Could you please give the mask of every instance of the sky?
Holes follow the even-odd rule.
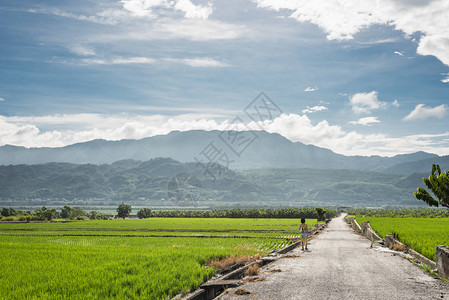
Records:
[[[237,119],[246,129],[261,129],[280,134],[292,141],[324,147],[345,155],[378,155],[385,156],[422,151],[449,156],[449,1],[445,0],[345,0],[308,1],[302,0],[124,0],[28,1],[2,0],[0,8],[0,146],[8,144],[29,147],[58,147],[96,139],[139,139],[178,130],[228,130]],[[271,119],[256,121],[245,112],[262,91],[279,110]]]

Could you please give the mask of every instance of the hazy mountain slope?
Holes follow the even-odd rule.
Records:
[[[382,207],[388,206],[395,207],[425,205],[413,197],[413,192],[417,186],[422,186],[422,179],[420,175],[406,176],[354,170],[322,169],[301,168],[297,169],[257,169],[241,171],[224,170],[215,180],[210,177],[195,163],[181,163],[169,158],[158,158],[147,161],[122,160],[111,164],[94,165],[88,164],[50,163],[39,165],[22,165],[0,166],[0,206],[29,205],[89,205],[93,206],[112,205],[125,201],[134,205],[171,207],[183,204],[169,200],[169,183],[175,175],[182,173],[192,174],[198,181],[199,185],[186,189],[193,189],[200,194],[194,205],[213,208],[236,207],[276,207],[325,206]]]
[[[165,135],[156,136],[138,140],[129,140],[113,141],[97,140],[72,145],[60,148],[33,148],[29,149],[21,147],[7,146],[0,147],[0,165],[19,164],[40,164],[50,162],[86,163],[97,164],[111,163],[118,160],[131,159],[144,161],[158,157],[169,157],[182,162],[191,162],[197,159],[207,163],[207,158],[203,154],[215,147],[223,157],[228,157],[230,162],[228,167],[232,169],[271,168],[307,168],[367,170],[395,172],[394,165],[439,157],[435,155],[423,152],[396,156],[391,158],[375,156],[368,157],[356,156],[346,156],[334,153],[330,150],[297,142],[293,142],[277,134],[271,134],[264,131],[255,131],[245,136],[253,139],[251,144],[247,145],[244,139],[235,138],[234,132],[226,132],[195,130],[183,132],[176,131]],[[227,140],[231,147],[222,141]],[[225,161],[220,163],[226,165]],[[226,137],[231,137],[228,141]],[[235,141],[234,145],[230,141]]]
[[[439,164],[442,170],[449,170],[449,156],[443,156],[441,157],[437,157],[420,160],[408,162],[400,163],[391,167],[384,171],[389,172],[401,174],[422,173],[427,173],[427,177],[430,173],[432,168],[432,164]]]

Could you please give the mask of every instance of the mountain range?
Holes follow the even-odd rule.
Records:
[[[169,158],[158,158],[147,161],[123,160],[108,164],[95,165],[91,164],[52,163],[34,165],[18,165],[0,166],[0,207],[61,206],[65,205],[95,208],[102,207],[115,208],[121,201],[132,205],[163,209],[186,208],[232,208],[307,207],[321,206],[330,207],[346,206],[357,207],[391,207],[424,206],[424,203],[415,199],[413,193],[418,186],[422,186],[422,178],[425,174],[398,175],[368,171],[306,168],[289,168],[238,170],[223,169],[214,179],[195,163],[182,163]]]
[[[168,157],[183,163],[196,161],[201,163],[216,162],[230,169],[288,168],[342,169],[372,171],[403,174],[429,172],[433,163],[438,164],[444,169],[449,168],[449,156],[441,156],[424,152],[398,155],[392,157],[370,156],[345,156],[324,148],[291,141],[278,134],[261,131],[238,132],[230,131],[213,131],[194,130],[185,132],[173,131],[166,135],[160,135],[137,140],[124,140],[116,141],[96,140],[80,143],[58,148],[29,148],[6,145],[0,147],[0,165],[35,164],[41,164],[51,162],[62,162],[78,164],[109,164],[120,160],[131,159],[141,161],[145,161],[159,157]]]
[[[97,140],[56,148],[27,148],[7,145],[0,147],[0,207],[12,206],[27,207],[39,205],[73,205],[95,207],[112,207],[123,201],[140,206],[170,208],[200,207],[209,208],[258,207],[342,206],[363,207],[390,207],[421,206],[426,204],[415,199],[413,193],[419,185],[423,187],[422,178],[430,173],[432,164],[439,164],[443,170],[449,169],[449,157],[422,152],[385,157],[375,156],[347,156],[335,153],[328,149],[289,140],[280,135],[261,131],[244,132],[195,130],[183,132],[176,131],[168,134],[137,140],[125,140],[115,141]]]

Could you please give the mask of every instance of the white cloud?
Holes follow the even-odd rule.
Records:
[[[213,12],[212,3],[205,6],[193,4],[190,0],[179,0],[175,1],[163,0],[120,0],[121,7],[107,8],[103,10],[89,15],[70,12],[55,8],[42,7],[37,9],[28,9],[27,12],[34,13],[48,14],[63,17],[102,24],[115,25],[122,22],[128,22],[134,19],[154,19],[167,16],[176,17],[176,12],[183,12],[186,19],[207,19]]]
[[[157,37],[160,38],[181,38],[196,41],[219,40],[235,39],[241,36],[246,30],[244,26],[230,24],[214,20],[201,20],[183,19],[185,20],[168,21],[158,22],[153,29],[164,34]]]
[[[219,122],[206,115],[188,114],[172,116],[162,115],[112,115],[90,114],[68,114],[33,117],[5,117],[0,115],[0,145],[10,144],[28,147],[57,147],[98,139],[116,140],[125,139],[139,139],[155,135],[166,134],[174,130],[186,131],[196,129],[201,130],[224,130],[230,127],[232,118]],[[379,155],[390,156],[402,153],[409,153],[419,151],[425,151],[445,155],[449,155],[449,132],[438,134],[427,134],[392,137],[382,134],[361,134],[355,131],[347,132],[337,125],[331,125],[326,120],[313,124],[307,115],[283,114],[273,120],[255,123],[251,122],[245,125],[254,129],[264,128],[268,132],[280,134],[294,142],[300,142],[330,149],[338,153],[349,155]],[[43,132],[39,127],[52,128]]]
[[[175,5],[174,8],[181,11],[185,13],[185,18],[192,19],[206,19],[211,15],[213,11],[212,4],[209,3],[207,6],[195,5],[189,0],[178,0]]]
[[[153,18],[156,16],[153,10],[158,7],[169,8],[171,5],[169,1],[163,0],[122,0],[123,6],[124,9],[129,12],[134,16],[139,17],[148,17]]]
[[[316,87],[308,87],[303,91],[308,92],[312,92],[318,90],[318,88]]]
[[[152,64],[156,61],[155,60],[150,58],[144,57],[131,57],[127,58],[120,57],[112,59],[92,58],[81,59],[80,62],[83,64],[90,65],[94,65],[98,64],[103,65],[127,64]]]
[[[300,142],[330,149],[337,153],[348,155],[364,155],[368,156],[373,155],[391,156],[403,153],[410,153],[420,151],[425,151],[442,155],[449,155],[449,131],[441,134],[413,135],[397,137],[390,137],[384,134],[363,134],[353,131],[347,132],[337,125],[331,125],[325,120],[314,125],[306,115],[301,116],[293,114],[284,114],[270,122],[266,121],[261,124],[266,131],[280,134],[294,142]],[[256,129],[256,125],[250,123],[249,125]]]
[[[71,144],[88,141],[95,139],[117,140],[124,139],[138,139],[161,134],[166,134],[174,130],[184,131],[197,129],[210,130],[218,129],[223,130],[229,126],[229,121],[218,122],[212,119],[196,114],[187,114],[174,116],[152,115],[153,116],[129,115],[117,115],[113,116],[96,114],[67,114],[63,115],[58,115],[35,117],[6,117],[0,116],[0,145],[8,144],[27,147],[59,147]],[[68,128],[63,130],[59,129],[41,132],[39,126],[59,128],[59,127]]]
[[[430,118],[432,117],[441,119],[444,118],[449,108],[446,104],[442,104],[442,105],[431,108],[425,107],[425,105],[423,104],[418,104],[415,108],[410,114],[403,118],[404,121],[408,121],[424,119]]]
[[[394,51],[394,54],[396,54],[400,56],[404,56],[404,54],[403,53],[398,51]]]
[[[73,53],[77,55],[86,56],[95,56],[96,54],[95,49],[82,45],[75,45],[68,48]]]
[[[444,64],[449,66],[449,31],[446,27],[446,31],[441,34],[436,34],[428,35],[421,37],[418,48],[417,49],[417,53],[421,55],[431,55],[436,57]],[[446,24],[440,26],[449,26],[447,22]],[[446,18],[447,20],[447,15],[449,12],[446,12]]]
[[[445,76],[446,77],[442,79],[441,82],[444,83],[449,83],[449,73],[443,73],[441,74]]]
[[[303,114],[310,113],[311,113],[327,110],[328,108],[324,106],[315,106],[311,107],[307,106],[307,108],[303,110],[302,111]]]
[[[357,114],[367,114],[371,113],[372,110],[376,110],[380,108],[385,108],[388,104],[384,102],[378,100],[377,91],[372,91],[368,93],[357,93],[353,95],[350,99],[350,103],[352,107],[352,110]]]
[[[126,11],[130,12],[132,16],[141,17],[154,18],[158,16],[157,10],[162,9],[172,9],[180,11],[185,13],[184,17],[190,19],[206,19],[212,14],[213,10],[212,6],[210,3],[206,6],[198,5],[193,4],[190,0],[179,0],[175,1],[159,0],[122,0],[123,7]]]
[[[373,110],[384,109],[391,106],[395,107],[399,107],[400,105],[396,99],[391,103],[378,100],[378,96],[377,91],[373,91],[366,93],[357,93],[350,97],[350,103],[355,114],[370,114]]]
[[[79,14],[68,12],[55,8],[42,8],[38,9],[30,9],[26,11],[30,13],[46,14],[73,19],[81,21],[85,21],[102,24],[114,25],[118,23],[118,21],[126,17],[128,15],[120,11],[112,10],[105,11],[100,13],[96,15],[87,15]]]
[[[374,2],[367,0],[351,0],[343,1],[337,0],[317,1],[299,0],[295,1],[287,0],[254,0],[259,7],[277,11],[286,10],[290,12],[290,17],[300,22],[309,22],[317,25],[326,33],[329,40],[346,40],[353,39],[355,34],[364,29],[376,24],[393,26],[397,30],[403,31],[407,37],[419,32],[423,35],[419,40],[417,53],[423,55],[433,55],[445,64],[449,65],[449,15],[449,1],[445,0],[421,1],[393,0],[378,0]]]
[[[344,137],[346,133],[342,129],[339,125],[331,125],[325,120],[322,121],[314,125],[307,115],[287,114],[283,114],[271,121],[258,122],[260,126],[270,133],[278,133],[294,142],[298,141],[307,144],[311,144],[328,148],[332,148],[336,141]],[[259,128],[252,122],[248,124],[250,128]]]
[[[361,118],[357,121],[353,121],[349,122],[350,124],[357,125],[371,126],[371,124],[376,123],[380,123],[380,122],[377,117],[364,117],[366,118]]]
[[[169,58],[165,58],[166,61],[181,63],[192,67],[229,67],[229,65],[220,61],[210,58],[205,57],[207,58],[197,58],[189,59]]]
[[[248,29],[243,25],[239,25],[208,19],[213,10],[212,4],[203,5],[195,5],[189,0],[123,0],[118,3],[122,5],[111,8],[107,8],[99,12],[95,12],[90,15],[69,12],[54,8],[48,8],[30,9],[26,11],[32,13],[49,14],[84,21],[110,25],[124,24],[130,26],[131,30],[121,31],[116,29],[113,34],[103,34],[94,39],[90,38],[91,42],[115,42],[123,40],[146,40],[187,39],[196,41],[219,40],[233,39],[241,36]],[[71,51],[79,55],[93,55],[92,49],[72,46]],[[183,16],[179,13],[182,12]]]
[[[5,99],[2,97],[0,97],[0,101],[4,101]]]

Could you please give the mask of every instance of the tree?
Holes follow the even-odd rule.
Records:
[[[4,208],[2,209],[0,214],[4,217],[8,217],[12,214],[10,214],[10,210],[8,208]]]
[[[442,173],[439,165],[432,164],[432,173],[428,178],[424,177],[423,182],[427,187],[434,195],[436,199],[425,190],[425,189],[418,187],[416,192],[414,194],[417,199],[425,202],[429,205],[438,207],[440,205],[444,207],[449,208],[449,171],[447,170],[443,173]]]
[[[92,211],[86,215],[90,218],[88,219],[95,220],[105,220],[109,219],[102,213],[97,211]]]
[[[131,206],[122,202],[123,203],[119,205],[117,209],[118,217],[124,219],[129,216],[129,215],[132,210]]]
[[[34,213],[37,217],[38,219],[43,220],[51,221],[54,218],[58,217],[58,212],[53,208],[49,209],[45,206],[43,206],[43,207],[34,211]]]
[[[147,208],[143,208],[141,209],[137,212],[137,216],[139,219],[150,218],[151,216],[151,209]]]
[[[86,215],[86,212],[80,208],[78,207],[72,207],[65,205],[61,210],[60,217],[61,215],[61,218],[74,220]]]
[[[327,212],[326,210],[320,207],[316,207],[315,209],[317,213],[318,217],[318,221],[323,221],[325,220],[325,216]]]

